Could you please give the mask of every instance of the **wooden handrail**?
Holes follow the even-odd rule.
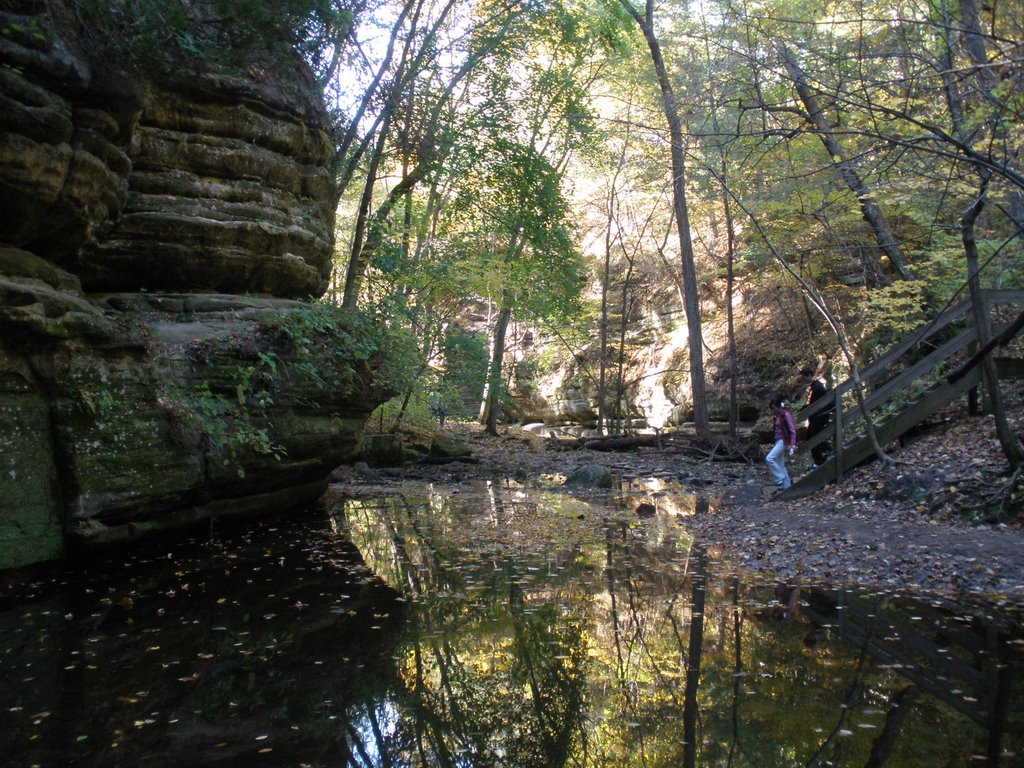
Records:
[[[950,357],[966,348],[978,340],[975,329],[969,328],[900,373],[866,398],[865,405],[869,412],[888,401],[898,392],[908,386],[922,375],[933,369]],[[864,418],[859,405],[842,412],[842,421],[843,429],[849,432],[852,426]],[[832,437],[823,431],[817,435],[807,439],[804,444],[804,448],[809,449]]]
[[[890,370],[901,357],[916,346],[949,326],[966,315],[972,305],[970,299],[964,299],[927,324],[921,326],[905,339],[872,364],[860,371],[861,381],[868,384],[884,372]],[[800,410],[799,414],[801,419],[807,418],[827,409],[834,408],[836,394],[842,395],[853,390],[854,383],[850,378],[837,385],[816,402]],[[1020,299],[1024,302],[1024,294]]]
[[[910,350],[965,316],[971,306],[971,299],[964,299],[946,310],[935,319],[921,326],[905,339],[886,353],[883,357],[859,372],[862,382],[869,384],[882,373],[891,369],[896,362]],[[847,379],[828,391],[825,396],[810,405],[806,406],[798,412],[801,421],[827,409],[833,410],[836,392],[841,395],[851,391],[853,387],[853,380]],[[990,306],[1013,304],[1024,304],[1024,290],[1004,289],[991,289],[984,292]]]
[[[970,299],[964,299],[945,311],[932,321],[919,328],[860,373],[861,382],[875,386],[863,402],[869,418],[874,411],[908,388],[914,382],[977,343],[977,332],[973,322],[950,339],[945,339],[923,357],[903,367],[889,379],[883,379],[884,374],[891,373],[910,351],[966,317],[972,306]],[[827,471],[839,482],[844,471],[872,454],[862,443],[867,442],[858,429],[855,437],[852,429],[863,422],[864,416],[860,405],[843,410],[843,396],[853,391],[854,381],[847,379],[828,391],[814,403],[803,408],[796,414],[799,422],[825,412],[832,414],[832,429],[824,430],[801,443],[804,451],[830,440],[834,441],[834,454],[823,469],[816,470],[815,477]],[[925,396],[907,404],[876,426],[879,441],[884,445],[929,415],[938,404],[947,402],[980,383],[977,373],[970,364],[961,366],[952,374],[943,377],[930,387]],[[990,290],[983,293],[984,306],[990,310],[997,305],[1024,304],[1024,290]],[[1012,322],[993,330],[993,334],[1001,345],[1024,329],[1024,312]]]

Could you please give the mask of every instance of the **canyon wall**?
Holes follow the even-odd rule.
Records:
[[[324,292],[331,270],[334,218],[332,141],[318,88],[296,53],[240,72],[192,67],[157,76],[96,48],[83,34],[77,5],[69,0],[8,0],[0,16],[0,569],[64,556],[69,548],[128,539],[214,517],[274,512],[309,502],[324,490],[330,470],[358,449],[364,417],[388,395],[374,375],[378,353],[355,318],[344,318],[308,301]]]

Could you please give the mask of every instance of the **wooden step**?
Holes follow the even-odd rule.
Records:
[[[878,443],[884,447],[979,384],[981,379],[981,367],[977,366],[951,385],[944,379],[936,384],[910,405],[875,427]],[[842,449],[838,456],[833,455],[821,466],[800,478],[788,489],[779,493],[775,498],[784,500],[799,498],[814,493],[836,478],[836,459],[841,459],[844,473],[875,455],[870,440],[865,436]]]

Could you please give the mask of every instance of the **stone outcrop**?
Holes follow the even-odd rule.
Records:
[[[688,377],[679,373],[688,369],[685,335],[669,329],[652,337],[646,334],[640,339],[630,339],[623,375],[629,385],[618,403],[613,383],[609,383],[607,433],[681,429],[692,430],[694,419]],[[596,345],[564,359],[559,367],[537,380],[512,380],[509,393],[511,403],[510,416],[532,426],[531,431],[541,434],[559,434],[585,438],[602,436],[598,430],[599,394],[596,372],[600,369]],[[713,431],[726,431],[729,425],[728,374],[708,365],[708,410]],[[738,420],[743,428],[749,428],[766,411],[747,387],[738,391]],[[609,382],[614,382],[619,372],[613,366],[607,374]],[[620,407],[627,413],[625,421],[615,415]]]
[[[2,164],[0,241],[35,252],[77,274],[86,291],[215,291],[306,298],[323,294],[331,269],[334,197],[329,166],[333,151],[325,114],[308,76],[295,61],[291,71],[263,72],[252,78],[205,72],[177,73],[161,82],[149,82],[99,63],[81,49],[89,46],[71,36],[74,30],[63,2],[20,2],[24,14],[0,13],[0,56],[5,66],[0,72],[0,160]]]
[[[136,74],[77,39],[76,4],[63,0],[10,0],[0,11],[0,327],[0,568],[60,557],[69,544],[120,540],[221,515],[265,513],[307,503],[323,492],[330,470],[357,450],[365,415],[387,395],[375,382],[363,342],[357,359],[349,347],[363,338],[346,320],[300,300],[323,293],[331,267],[334,208],[328,123],[317,91],[297,54],[273,70],[236,75],[195,70],[165,78]]]
[[[332,254],[333,202],[332,177],[327,167],[333,149],[324,130],[311,130],[317,115],[301,113],[299,104],[270,102],[247,82],[210,76],[196,82],[180,83],[181,91],[150,88],[149,106],[143,111],[133,139],[136,144],[125,205],[116,220],[82,250],[77,270],[87,290],[191,290],[197,286],[228,293],[253,293],[300,298],[322,295],[329,278]]]

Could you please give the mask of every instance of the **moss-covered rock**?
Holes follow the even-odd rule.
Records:
[[[432,440],[429,452],[430,457],[449,458],[454,458],[467,456],[471,454],[471,450],[464,440],[445,434],[435,436]]]
[[[153,61],[142,61],[81,14],[104,12],[105,4],[85,5],[69,0],[16,0],[0,9],[0,211],[0,556],[0,569],[58,557],[65,545],[127,540],[213,517],[271,512],[310,502],[325,488],[330,470],[357,450],[365,417],[388,394],[372,372],[386,354],[365,325],[328,315],[307,301],[326,288],[332,260],[335,205],[330,124],[319,90],[299,52],[275,43],[272,66],[226,68],[197,58],[186,68],[156,64],[167,51],[154,51]],[[127,25],[127,7],[113,21]],[[173,33],[158,38],[172,46]]]
[[[37,561],[59,557],[63,550],[63,533],[60,518],[60,502],[51,429],[49,401],[33,384],[28,373],[9,368],[0,377],[0,471],[0,509],[0,564],[5,567],[16,567]],[[0,356],[5,351],[0,344]]]
[[[0,494],[11,502],[0,516],[0,567],[11,567],[60,555],[62,535],[74,546],[126,540],[213,517],[274,512],[312,501],[326,486],[330,470],[359,451],[366,414],[390,395],[372,372],[384,350],[371,355],[342,315],[310,324],[308,316],[325,311],[295,301],[204,295],[111,296],[91,306],[98,318],[83,327],[72,313],[69,326],[54,334],[63,316],[29,312],[7,325],[17,343],[3,344],[0,360]]]

